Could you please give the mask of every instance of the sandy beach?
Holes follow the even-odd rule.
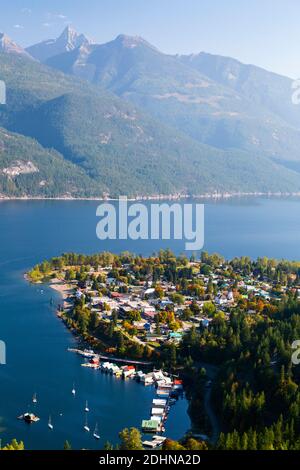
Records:
[[[73,291],[74,287],[69,284],[67,284],[63,282],[58,279],[53,279],[50,284],[49,287],[54,290],[60,293],[60,294],[64,301],[66,300]]]

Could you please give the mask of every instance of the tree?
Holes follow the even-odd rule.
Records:
[[[166,439],[163,444],[163,450],[186,450],[184,446],[183,446],[177,441],[172,440],[170,439]]]
[[[129,429],[127,428],[126,428],[122,431],[119,434],[120,439],[121,441],[120,446],[120,450],[143,450],[141,435],[138,429],[137,429],[133,427]]]
[[[183,305],[184,303],[184,296],[178,293],[175,293],[170,295],[170,298],[172,302],[179,305]]]
[[[124,355],[126,351],[125,343],[124,338],[124,337],[123,333],[119,330],[118,329],[116,336],[117,346],[118,352],[120,355]]]
[[[199,441],[193,438],[189,438],[184,444],[185,448],[188,450],[194,451],[199,450],[208,450],[208,447],[205,441]]]
[[[216,307],[215,306],[212,302],[206,302],[203,306],[203,314],[210,317],[213,316],[216,311]]]
[[[108,441],[106,441],[106,443],[104,445],[104,450],[110,451],[115,449],[114,448],[112,444]]]
[[[12,439],[11,443],[9,444],[8,444],[1,449],[0,450],[24,450],[24,445],[23,441],[18,442],[16,439]]]
[[[64,445],[63,449],[66,450],[72,450],[72,449],[71,445],[67,439],[64,444]]]
[[[176,347],[174,343],[173,342],[170,346],[170,364],[173,369],[175,369],[177,364],[177,351]]]

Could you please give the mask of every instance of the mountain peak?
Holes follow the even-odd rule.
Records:
[[[0,32],[0,52],[9,54],[13,54],[20,55],[25,57],[30,58],[30,55],[20,46],[16,43],[8,36],[4,33]]]
[[[66,41],[71,41],[77,38],[79,34],[77,32],[71,25],[67,25],[65,29],[63,30],[61,34],[58,38]]]
[[[123,47],[128,48],[134,48],[140,46],[144,46],[149,47],[152,49],[156,50],[157,49],[143,38],[139,36],[132,36],[123,34],[119,34],[115,40],[116,42],[121,43]]]
[[[91,42],[84,34],[80,34],[70,25],[68,25],[63,31],[56,41],[62,43],[66,48],[66,50],[72,50],[83,45],[84,44],[90,44]]]
[[[84,45],[92,44],[92,41],[87,38],[84,34],[79,34],[71,25],[67,25],[63,31],[58,38],[54,39],[50,39],[39,43],[32,46],[26,49],[31,55],[41,62],[45,62],[52,57],[71,51],[75,49]]]

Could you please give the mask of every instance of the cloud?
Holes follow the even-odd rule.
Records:
[[[16,24],[12,26],[16,29],[24,29],[24,26],[20,24]]]
[[[33,11],[29,8],[22,8],[21,11],[21,13],[28,14],[30,15],[32,12]]]
[[[67,16],[62,13],[48,12],[47,14],[47,18],[57,20],[66,20],[67,18]]]
[[[46,23],[42,23],[42,26],[46,28],[48,28],[52,26],[52,24],[50,23],[44,22]]]

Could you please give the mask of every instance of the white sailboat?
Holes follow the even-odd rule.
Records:
[[[93,437],[98,440],[99,438],[100,440],[100,436],[98,430],[98,425],[97,422],[94,430]]]
[[[76,392],[75,388],[75,384],[73,383],[72,393],[75,397]]]
[[[88,412],[89,412],[88,401],[86,401],[85,410],[83,411]]]
[[[53,426],[51,420],[51,416],[49,416],[48,424],[48,428],[52,430],[53,430]]]
[[[33,403],[37,403],[37,395],[38,394],[34,393],[32,400]]]
[[[87,416],[86,418],[84,428],[84,429],[86,432],[90,432],[90,429],[88,425]]]

